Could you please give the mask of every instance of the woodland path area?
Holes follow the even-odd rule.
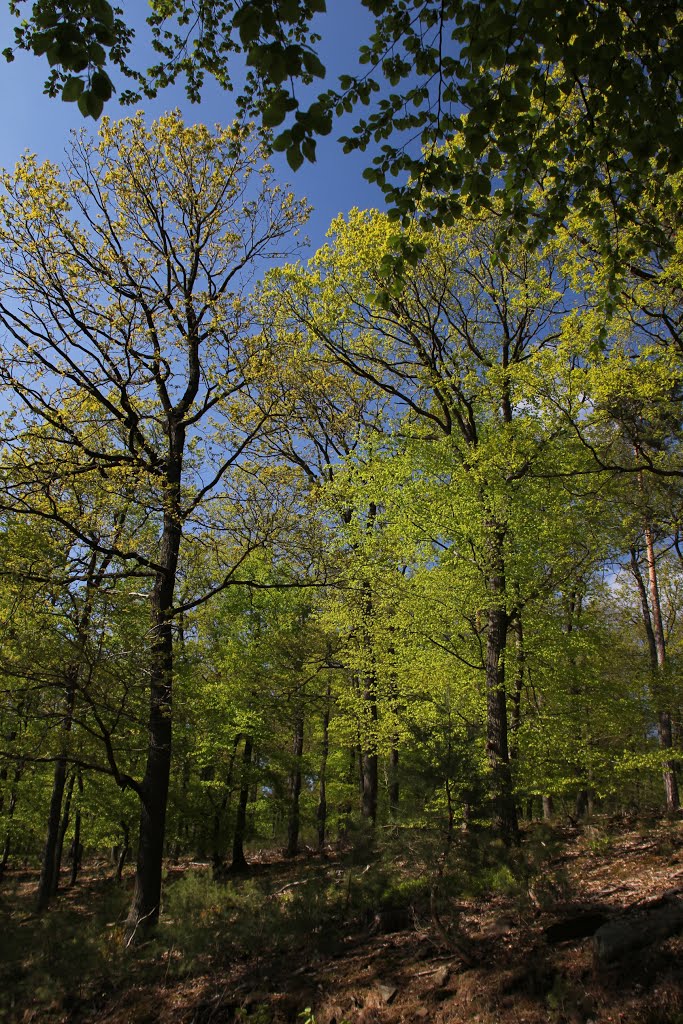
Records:
[[[127,894],[113,882],[109,865],[90,865],[78,887],[65,891],[49,914],[38,917],[31,912],[37,879],[26,871],[9,875],[0,895],[3,924],[0,975],[0,1021],[58,1024],[219,1024],[223,1022],[349,1024],[396,1024],[413,1021],[489,1024],[679,1024],[683,1019],[683,928],[602,964],[596,957],[593,933],[602,922],[620,922],[631,932],[645,934],[645,923],[669,913],[683,891],[683,822],[659,821],[627,825],[601,822],[579,828],[535,827],[525,838],[516,860],[488,848],[472,871],[479,893],[452,896],[462,863],[443,877],[436,914],[431,912],[412,857],[395,858],[391,869],[403,871],[389,906],[377,893],[386,888],[385,862],[338,851],[286,861],[262,851],[247,878],[213,884],[208,868],[189,863],[168,869],[169,898],[156,937],[133,949],[121,951],[122,920]]]

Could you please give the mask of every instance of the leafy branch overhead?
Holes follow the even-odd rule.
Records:
[[[451,223],[465,207],[475,211],[490,206],[492,194],[503,194],[508,212],[520,227],[531,225],[538,238],[546,237],[574,205],[593,218],[604,240],[629,219],[637,221],[645,177],[654,178],[663,199],[676,199],[666,177],[683,165],[682,91],[683,19],[677,0],[569,4],[558,18],[557,5],[544,0],[484,0],[361,0],[374,18],[374,29],[360,49],[361,72],[352,69],[310,103],[302,104],[296,87],[325,77],[316,46],[325,30],[325,0],[153,0],[149,21],[159,61],[144,74],[126,65],[133,34],[123,11],[102,0],[61,3],[39,0],[17,32],[17,45],[49,59],[48,92],[79,103],[82,113],[97,117],[112,91],[107,66],[116,66],[134,80],[137,91],[124,92],[121,99],[132,102],[184,77],[189,98],[198,100],[207,74],[232,91],[236,56],[242,54],[249,71],[238,102],[245,111],[258,112],[266,129],[281,129],[274,143],[295,169],[316,156],[316,138],[328,134],[342,114],[361,111],[353,128],[342,140],[345,150],[373,151],[365,174],[383,189],[395,217],[404,220],[417,211],[431,223]],[[647,249],[666,244],[660,225],[643,223],[640,244]],[[11,10],[18,18],[25,5],[13,0]],[[457,135],[463,144],[454,149],[443,146]],[[542,187],[533,202],[528,198],[531,184]]]

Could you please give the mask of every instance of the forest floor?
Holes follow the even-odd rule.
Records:
[[[620,955],[607,964],[596,961],[591,933],[603,921],[618,921],[645,930],[657,907],[683,893],[683,821],[660,820],[635,823],[596,822],[580,828],[529,826],[520,849],[511,853],[487,839],[457,836],[446,858],[429,839],[414,833],[396,833],[379,847],[362,836],[354,846],[286,861],[272,852],[254,852],[249,875],[215,884],[207,865],[181,862],[167,870],[163,918],[153,937],[124,950],[122,925],[131,879],[117,887],[105,862],[88,865],[76,887],[62,891],[47,915],[33,914],[36,873],[10,871],[0,890],[0,1021],[16,1024],[219,1024],[236,1021],[258,1024],[401,1024],[411,1022],[494,1024],[683,1024],[683,930]]]

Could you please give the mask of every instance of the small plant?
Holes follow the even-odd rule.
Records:
[[[605,854],[610,850],[613,844],[613,837],[607,833],[593,828],[588,835],[586,845],[591,854],[598,856]]]
[[[298,1019],[304,1024],[317,1024],[315,1015],[310,1007],[306,1007],[298,1016]],[[348,1020],[345,1018],[340,1021],[340,1024],[349,1024]]]
[[[249,1024],[271,1024],[272,1016],[269,1006],[265,1003],[261,1003],[249,1010],[242,1008],[237,1009],[235,1015],[235,1020],[241,1022],[249,1022]],[[313,1024],[315,1023],[312,1017]]]

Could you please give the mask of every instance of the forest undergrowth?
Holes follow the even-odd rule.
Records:
[[[37,874],[28,867],[8,873],[0,890],[0,1020],[9,1024],[80,1022],[84,1024],[215,1024],[250,1020],[256,1024],[397,1024],[408,1021],[471,1022],[478,1024],[683,1024],[682,934],[652,941],[605,964],[595,959],[593,933],[602,922],[636,922],[683,889],[683,822],[669,819],[629,821],[597,818],[581,827],[535,824],[526,828],[520,847],[511,850],[483,835],[457,835],[445,857],[437,836],[398,828],[374,839],[365,833],[320,855],[309,852],[288,860],[275,850],[251,850],[249,872],[214,882],[210,865],[199,862],[168,863],[161,924],[149,939],[124,945],[124,925],[132,872],[117,886],[114,869],[104,859],[88,863],[77,886],[64,889],[48,913],[34,914]]]

